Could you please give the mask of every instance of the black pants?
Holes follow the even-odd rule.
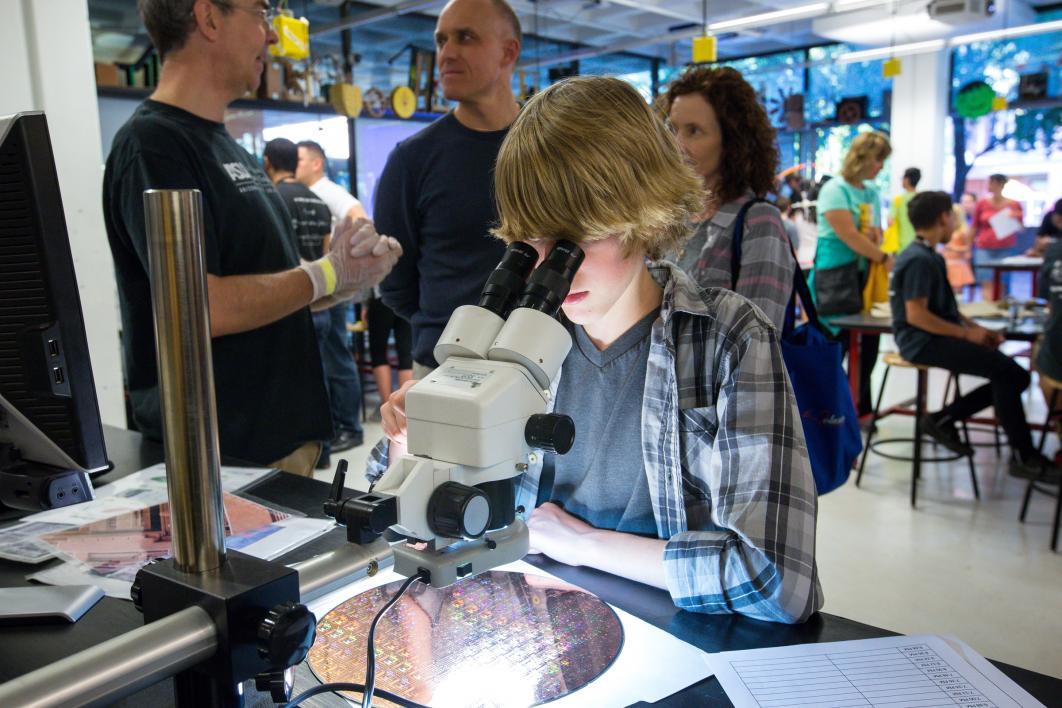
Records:
[[[1001,426],[1007,434],[1011,447],[1023,457],[1034,450],[1021,399],[1022,392],[1029,386],[1031,379],[1029,373],[1011,358],[996,350],[983,347],[968,341],[937,335],[911,360],[916,363],[942,368],[956,373],[972,375],[989,379],[987,383],[961,397],[941,410],[938,415],[947,416],[956,421],[966,419],[991,405]]]
[[[387,347],[390,335],[393,330],[399,370],[412,369],[412,333],[410,323],[397,315],[378,298],[373,298],[368,305],[368,329],[371,363],[373,367],[388,365]]]
[[[858,337],[859,355],[859,377],[857,414],[861,416],[871,414],[873,407],[871,389],[871,376],[878,357],[880,339],[880,335],[874,334],[863,334]],[[842,346],[843,351],[847,356],[850,342],[850,336],[848,330],[841,330],[837,338]]]

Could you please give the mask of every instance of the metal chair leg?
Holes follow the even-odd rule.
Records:
[[[1062,488],[1060,488],[1057,493],[1056,503],[1052,531],[1051,551],[1057,551],[1060,524],[1060,520],[1062,520]]]
[[[975,499],[980,500],[979,482],[977,478],[973,454],[967,456],[971,477],[972,485],[975,495]],[[952,403],[962,397],[958,374],[953,374],[955,391]],[[965,443],[970,447],[970,441],[967,423],[965,419],[961,421],[961,426]]]
[[[922,429],[921,420],[926,408],[926,388],[927,372],[919,368],[917,379],[916,412],[915,423],[913,465],[911,485],[911,505],[914,509],[916,505],[917,485],[920,477],[922,450]]]
[[[1050,400],[1048,403],[1048,407],[1039,444],[1037,450],[1042,454],[1051,421],[1055,413],[1055,409],[1058,399],[1059,393],[1059,389],[1052,389]]]
[[[1019,522],[1024,523],[1026,517],[1029,504],[1034,487],[1034,480],[1030,479],[1027,484],[1019,517]]]
[[[871,420],[868,429],[866,443],[862,454],[855,484],[858,488],[862,478],[867,458],[871,451],[870,447],[878,419],[888,375],[892,367],[886,366],[880,387],[875,407],[872,412]]]

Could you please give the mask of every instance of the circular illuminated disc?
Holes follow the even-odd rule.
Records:
[[[623,640],[623,628],[613,609],[590,593],[556,579],[493,570],[441,590],[415,583],[378,623],[376,635],[376,686],[422,704],[437,706],[529,706],[556,699],[581,688],[605,671],[618,656]],[[321,682],[364,682],[368,628],[374,616],[402,584],[398,581],[363,592],[333,609],[317,625],[317,639],[308,656],[309,667]]]
[[[416,96],[412,90],[406,86],[399,86],[392,91],[391,98],[392,109],[397,116],[401,118],[406,119],[412,116],[416,107]]]

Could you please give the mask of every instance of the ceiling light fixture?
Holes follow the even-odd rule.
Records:
[[[951,39],[952,46],[997,39],[1007,39],[1051,32],[1057,30],[1062,30],[1062,19],[1047,22],[1027,24],[1014,27],[994,30],[983,32],[957,36]]]
[[[938,51],[946,46],[946,40],[937,39],[933,40],[896,45],[892,47],[887,47],[849,52],[837,58],[837,62],[844,63],[863,62],[886,58],[893,56],[900,56]]]
[[[713,23],[708,26],[709,30],[715,32],[753,27],[764,24],[773,24],[787,20],[804,19],[820,15],[828,11],[830,6],[828,2],[819,2],[806,5],[729,20]]]
[[[837,58],[840,63],[864,62],[896,56],[926,53],[961,45],[998,39],[1009,39],[1046,33],[1062,30],[1062,19],[1048,22],[1035,23],[1014,27],[958,36],[951,38],[901,44],[891,48],[885,47],[849,52]]]

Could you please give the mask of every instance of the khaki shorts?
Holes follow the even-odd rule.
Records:
[[[318,442],[307,442],[288,455],[270,464],[269,466],[292,474],[307,477],[313,477],[314,469],[322,450],[322,444]]]

